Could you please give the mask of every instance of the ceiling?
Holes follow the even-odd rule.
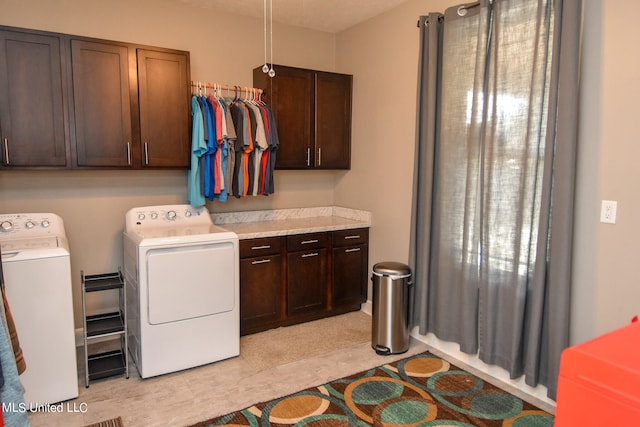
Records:
[[[332,33],[337,33],[391,9],[409,0],[267,0],[267,9],[272,3],[273,11],[273,21],[280,23]],[[264,0],[174,0],[182,3],[205,9],[213,9],[235,14],[260,18],[264,18]]]

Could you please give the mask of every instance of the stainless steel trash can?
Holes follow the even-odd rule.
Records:
[[[407,265],[396,262],[382,262],[374,265],[372,275],[373,309],[372,324],[372,348],[379,354],[383,355],[403,353],[407,351],[409,347],[409,293],[412,283],[411,278],[412,274],[410,269]]]

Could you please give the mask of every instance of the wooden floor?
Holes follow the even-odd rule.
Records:
[[[415,354],[427,350],[426,344],[412,341],[409,352],[401,355],[379,356],[370,348],[371,318],[362,311],[253,335],[241,339],[240,356],[201,367],[148,379],[140,379],[134,366],[130,378],[112,378],[92,383],[89,388],[84,388],[83,373],[79,375],[79,398],[63,403],[61,413],[41,412],[31,413],[29,419],[34,427],[78,427],[121,416],[125,427],[184,426],[247,407],[255,403],[278,397]],[[282,352],[273,347],[274,341],[278,343]],[[310,345],[317,342],[324,345]]]

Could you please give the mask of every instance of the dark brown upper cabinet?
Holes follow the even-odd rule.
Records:
[[[127,45],[74,39],[71,43],[73,90],[73,110],[77,167],[132,167],[132,145],[134,141],[132,137],[132,130],[128,50]]]
[[[139,103],[141,146],[143,156],[142,162],[145,167],[188,167],[190,163],[190,123],[189,84],[190,80],[189,71],[189,55],[185,52],[173,52],[144,49],[137,49]]]
[[[273,109],[280,141],[276,162],[276,169],[350,169],[351,143],[352,75],[275,65],[276,76],[272,78],[262,72],[261,66],[253,70],[254,86],[264,90],[264,99]]]
[[[56,35],[37,33],[26,33],[0,27],[0,134],[2,141],[2,157],[1,168],[48,167],[70,167],[69,158],[65,99],[64,63],[61,38]]]
[[[0,127],[3,146],[2,168],[39,168],[43,167],[91,169],[96,168],[127,169],[168,168],[188,168],[190,160],[190,77],[189,52],[120,42],[0,26],[1,47],[0,52]]]

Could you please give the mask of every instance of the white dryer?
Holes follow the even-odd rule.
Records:
[[[0,214],[0,243],[6,295],[12,314],[27,368],[19,378],[25,389],[24,398],[29,409],[78,397],[78,374],[77,370],[72,295],[72,286],[69,249],[62,219],[53,213],[29,213],[25,214]]]
[[[130,352],[142,379],[207,364],[239,355],[239,252],[237,235],[214,225],[206,207],[194,208],[189,205],[167,205],[135,208],[127,212],[125,220],[124,243],[124,268],[127,303],[128,340]]]

